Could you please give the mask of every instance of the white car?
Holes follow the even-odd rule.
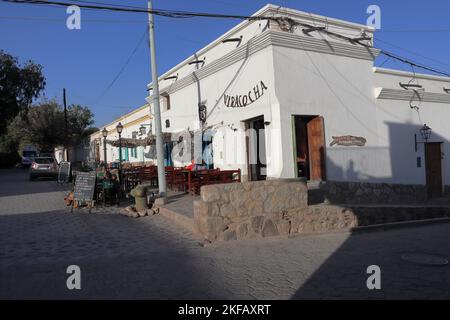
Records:
[[[30,167],[29,177],[30,181],[34,180],[34,179],[42,177],[51,178],[57,178],[58,174],[58,166],[54,158],[50,157],[36,157]]]

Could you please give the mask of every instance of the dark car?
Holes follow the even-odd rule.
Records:
[[[48,178],[57,178],[58,174],[58,166],[54,158],[50,157],[39,157],[35,158],[31,166],[30,167],[30,172],[29,176],[30,180],[34,180],[34,179],[43,177]]]

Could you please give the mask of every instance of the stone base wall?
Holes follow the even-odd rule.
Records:
[[[320,184],[320,196],[323,197],[323,202],[335,204],[401,204],[422,203],[428,200],[426,185],[403,185],[397,184],[375,183],[347,182],[326,181]]]
[[[194,221],[196,229],[209,241],[224,240],[224,241],[240,239],[273,236],[290,233],[290,224],[286,214],[291,210],[307,210],[308,196],[306,182],[296,179],[281,179],[276,180],[205,186],[201,187],[201,200],[194,201]]]
[[[349,184],[347,194],[353,193],[365,187],[358,200],[365,203],[358,205],[333,205],[321,204],[308,206],[308,190],[305,182],[301,180],[276,180],[205,186],[201,188],[201,200],[194,201],[194,224],[197,231],[209,241],[225,241],[245,239],[249,239],[307,233],[319,233],[343,230],[351,230],[358,227],[406,221],[450,217],[450,205],[384,205],[374,206],[365,204],[371,199],[386,202],[411,199],[408,195],[402,193],[408,190],[419,192],[421,188],[413,189],[403,186],[399,187],[382,185],[368,187]],[[387,190],[400,193],[395,196],[385,194]],[[378,194],[379,198],[373,198],[370,192]],[[421,201],[425,201],[424,197],[419,199]]]
[[[352,206],[314,205],[305,210],[295,210],[288,213],[288,218],[291,224],[290,234],[311,233],[322,233],[335,231],[352,230],[353,228],[399,222],[410,221],[415,221],[440,218],[450,218],[450,207],[448,206],[386,206]]]

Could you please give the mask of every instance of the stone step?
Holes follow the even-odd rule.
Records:
[[[176,212],[166,207],[162,206],[160,206],[159,208],[158,206],[159,212],[159,214],[171,220],[175,223],[179,225],[195,235],[199,235],[198,234],[194,225],[194,219],[182,214]]]

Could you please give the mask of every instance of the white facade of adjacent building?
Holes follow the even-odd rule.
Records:
[[[102,131],[105,127],[108,133],[106,140],[118,140],[119,136],[116,127],[120,121],[123,126],[123,130],[121,134],[121,138],[143,138],[144,135],[139,131],[142,126],[149,132],[151,122],[151,118],[149,105],[144,105],[139,108],[130,112],[106,125],[101,127],[99,131],[91,135],[91,139],[90,158],[95,161],[102,162],[104,161],[104,145],[105,140],[102,135]],[[122,148],[122,161],[129,162],[137,162],[142,163],[150,161],[154,158],[150,153],[151,153],[150,147],[145,147],[139,146],[135,148]],[[106,143],[106,158],[107,162],[117,162],[120,158],[118,148]]]
[[[450,88],[450,78],[404,72],[374,67],[374,60],[380,52],[376,47],[370,48],[319,32],[304,33],[301,27],[286,32],[274,21],[245,21],[159,77],[162,107],[162,127],[165,132],[195,131],[205,127],[212,130],[211,148],[214,167],[240,169],[249,180],[272,178],[293,178],[301,176],[314,180],[357,181],[405,184],[425,184],[427,180],[427,168],[440,168],[441,184],[450,185],[450,158],[444,154],[449,149],[450,131],[447,121],[450,117],[450,95],[443,88]],[[364,34],[371,38],[375,30],[367,26],[283,8],[282,15],[303,23],[324,27],[333,32],[356,38]],[[115,125],[120,121],[128,128],[122,136],[130,136],[141,123],[150,121],[142,117],[150,111],[144,107],[137,112],[124,116],[106,127],[114,138]],[[254,16],[280,16],[278,6],[268,5],[257,12]],[[419,131],[425,123],[432,128],[430,143],[425,146]],[[402,88],[399,84],[410,82],[421,85],[424,90],[419,92],[420,100],[413,91]],[[172,154],[174,165],[183,165],[191,160],[175,162],[180,150],[175,144]],[[199,118],[199,106],[206,107],[206,119],[203,125]],[[116,147],[108,150],[108,159],[118,160]],[[244,134],[248,128],[256,128],[256,134]],[[148,84],[150,95],[147,99],[151,104],[152,85]],[[365,44],[372,46],[373,40],[366,40]],[[436,160],[438,151],[441,161]]]

